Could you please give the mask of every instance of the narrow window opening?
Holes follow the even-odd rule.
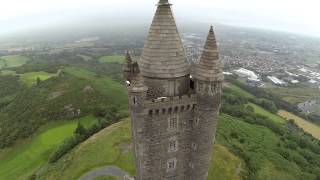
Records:
[[[133,97],[133,104],[137,104],[137,100],[136,97]]]
[[[174,141],[170,141],[169,144],[169,152],[176,152],[178,148],[178,146],[177,148],[178,144],[176,140],[172,140]]]
[[[191,78],[190,81],[190,89],[194,90],[194,82]]]
[[[177,123],[178,119],[176,118],[169,118],[169,129],[172,130],[176,130],[178,127],[178,121]]]
[[[168,159],[167,166],[167,170],[170,171],[176,169],[177,161],[176,159],[170,159],[169,161]]]
[[[177,113],[179,108],[176,106],[174,110],[174,113]]]
[[[200,118],[198,116],[195,121],[196,125],[198,125],[200,120]]]

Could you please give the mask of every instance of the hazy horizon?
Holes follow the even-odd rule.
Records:
[[[137,1],[121,0],[114,1],[92,0],[90,2],[83,0],[30,0],[26,1],[16,0],[2,2],[0,9],[0,22],[1,26],[0,31],[0,37],[4,37],[10,34],[52,27],[57,27],[68,24],[76,24],[87,23],[83,26],[91,26],[88,22],[92,19],[97,22],[101,21],[107,24],[109,23],[114,25],[137,24],[147,25],[151,22],[156,6],[157,0],[141,0]],[[320,3],[314,0],[284,0],[280,1],[272,0],[267,1],[263,0],[258,2],[255,0],[244,0],[240,2],[236,0],[226,0],[222,1],[202,0],[197,1],[187,0],[171,0],[175,16],[178,24],[193,22],[212,24],[217,23],[236,26],[272,30],[281,31],[320,37],[320,24],[316,21],[320,17],[320,13],[317,8]]]

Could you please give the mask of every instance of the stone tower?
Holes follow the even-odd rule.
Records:
[[[129,100],[132,123],[132,134],[135,154],[136,180],[204,180],[207,178],[213,144],[217,126],[219,108],[223,77],[222,68],[219,59],[216,41],[212,26],[211,28],[199,63],[195,67],[191,67],[187,60],[171,9],[171,4],[166,0],[160,0],[157,6],[156,14],[154,18],[139,61],[134,63],[127,51],[123,72],[129,94]]]

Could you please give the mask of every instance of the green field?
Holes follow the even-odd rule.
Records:
[[[269,117],[269,118],[275,122],[280,123],[285,123],[285,120],[281,117],[268,111],[257,105],[252,103],[249,103],[250,106],[254,108],[255,112],[255,113]]]
[[[62,121],[58,122],[50,123],[40,129],[38,133],[24,142],[16,145],[8,149],[0,150],[0,179],[6,180],[15,179],[24,179],[28,176],[34,171],[42,165],[47,162],[49,157],[51,153],[56,147],[62,143],[65,138],[70,137],[77,126],[79,120],[84,126],[89,126],[97,120],[93,117],[89,116],[76,120],[68,121]]]
[[[0,69],[5,68],[17,67],[21,66],[26,63],[29,59],[27,57],[16,55],[11,55],[9,56],[4,56],[0,57]]]
[[[58,73],[52,74],[54,73],[49,73],[41,71],[39,72],[35,72],[25,73],[20,75],[20,80],[28,86],[30,87],[31,86],[35,84],[36,84],[38,78],[42,81],[44,81],[52,77],[57,76]]]
[[[99,62],[104,63],[108,62],[108,63],[112,62],[123,63],[125,59],[125,58],[124,56],[114,55],[112,56],[103,56],[98,59]]]

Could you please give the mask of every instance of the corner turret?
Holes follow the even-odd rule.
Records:
[[[194,112],[195,120],[195,126],[193,126],[193,140],[192,144],[194,152],[192,153],[191,162],[192,168],[190,170],[192,175],[191,179],[197,179],[202,180],[207,179],[209,164],[210,166],[210,159],[209,159],[212,147],[214,141],[217,128],[219,110],[220,108],[220,103],[222,87],[223,76],[221,64],[219,59],[218,50],[213,29],[211,26],[204,48],[202,55],[199,62],[194,69],[194,75],[195,87],[197,99],[197,105]]]
[[[194,78],[202,81],[211,82],[220,82],[224,80],[223,76],[222,65],[219,59],[219,54],[214,32],[212,27],[211,25],[209,32],[200,60],[199,64],[196,65],[194,71]]]

